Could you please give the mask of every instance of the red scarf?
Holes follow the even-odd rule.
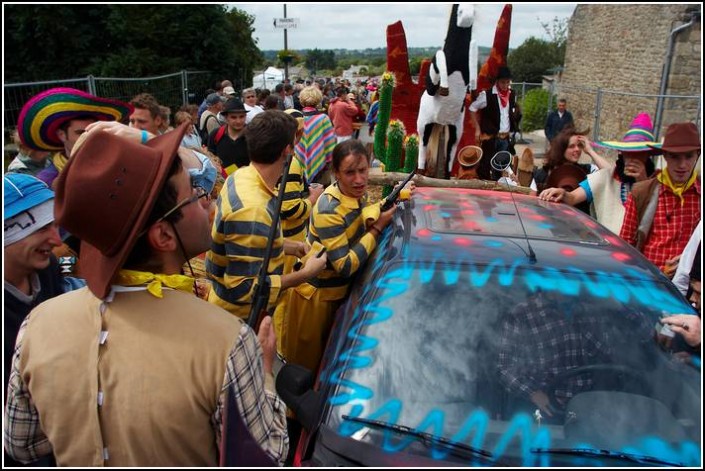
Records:
[[[504,91],[498,89],[498,95],[500,98],[500,103],[502,108],[508,107],[508,103],[510,90],[508,89]]]

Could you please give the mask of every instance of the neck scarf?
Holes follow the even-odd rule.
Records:
[[[179,290],[193,293],[194,279],[188,276],[177,274],[172,275],[156,274],[146,272],[123,269],[118,272],[113,283],[124,286],[128,286],[147,285],[147,291],[157,298],[163,298],[162,285]]]
[[[693,170],[690,177],[685,184],[677,185],[672,182],[670,175],[667,168],[658,174],[657,179],[661,183],[672,191],[680,200],[682,207],[685,201],[684,200],[683,193],[689,189],[694,184],[696,180],[698,175],[697,170]]]
[[[503,91],[498,88],[497,91],[498,91],[498,95],[500,98],[500,103],[502,108],[506,108],[508,105],[509,96],[510,90],[508,89],[504,91]]]
[[[68,158],[64,156],[61,152],[57,152],[52,156],[52,161],[59,173],[61,173],[68,162]]]

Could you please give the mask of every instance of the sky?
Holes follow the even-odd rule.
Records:
[[[386,47],[386,26],[401,19],[406,35],[408,47],[442,47],[447,29],[451,4],[419,4],[399,3],[395,4],[345,3],[288,3],[286,18],[299,18],[298,28],[288,30],[288,49],[358,49]],[[531,36],[549,40],[540,22],[551,23],[554,18],[563,19],[571,16],[577,3],[528,4],[518,3],[513,5],[510,48],[516,48]],[[284,29],[275,29],[273,22],[275,18],[283,18],[284,3],[228,3],[254,16],[254,35],[261,50],[279,50],[284,48]],[[490,4],[475,4],[475,18],[473,37],[479,46],[491,47],[497,22],[505,3]]]

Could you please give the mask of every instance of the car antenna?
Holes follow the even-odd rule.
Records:
[[[513,175],[513,172],[511,168],[511,163],[512,155],[507,151],[499,151],[490,159],[490,164],[493,169],[499,172],[507,171],[508,175]],[[528,254],[527,254],[530,263],[536,263],[537,259],[532,247],[524,226],[522,218],[513,196],[513,192],[511,188],[511,185],[508,180],[509,177],[504,177],[509,192],[518,218],[528,247]]]

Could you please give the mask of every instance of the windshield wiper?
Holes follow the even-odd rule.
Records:
[[[372,419],[342,415],[343,419],[393,431],[403,435],[409,435],[421,439],[422,443],[427,446],[438,444],[446,450],[450,451],[452,455],[463,458],[469,458],[479,455],[483,457],[493,459],[492,453],[488,451],[468,445],[450,440],[444,437],[435,435],[417,430],[410,427]]]
[[[656,457],[634,454],[620,451],[616,451],[604,449],[580,448],[533,448],[529,451],[533,453],[543,453],[573,455],[590,456],[607,457],[621,459],[638,463],[660,464],[660,465],[676,467],[685,467],[683,463],[667,461]]]

